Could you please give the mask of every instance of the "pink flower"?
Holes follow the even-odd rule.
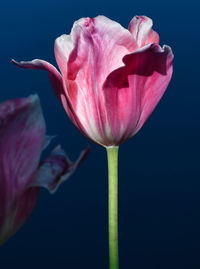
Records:
[[[76,162],[71,163],[63,150],[58,146],[45,161],[39,163],[41,152],[48,143],[49,139],[45,139],[45,124],[37,95],[33,95],[27,98],[15,99],[0,104],[0,193],[0,245],[4,243],[10,236],[16,232],[25,221],[32,211],[36,202],[39,193],[40,185],[46,188],[52,193],[56,190],[59,185],[69,177],[80,163],[87,156],[88,149],[82,152],[80,156]]]
[[[13,60],[13,63],[23,68],[38,69],[44,69],[48,71],[50,80],[56,94],[70,118],[77,128],[86,136],[95,142],[104,146],[115,146],[120,144],[137,133],[143,125],[158,103],[165,91],[172,76],[172,65],[173,55],[170,47],[166,46],[160,47],[158,34],[152,30],[152,20],[145,16],[135,16],[130,23],[128,29],[124,29],[121,25],[103,16],[99,16],[93,19],[87,18],[83,18],[75,22],[70,35],[63,35],[56,39],[55,44],[55,55],[61,74],[57,70],[54,66],[45,61],[37,59],[29,62],[17,62]]]

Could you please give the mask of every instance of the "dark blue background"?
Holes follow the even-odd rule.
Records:
[[[62,107],[52,91],[47,74],[43,71],[20,70],[9,63],[11,58],[18,60],[44,59],[56,65],[54,57],[53,48],[55,38],[64,33],[69,33],[74,21],[82,17],[93,17],[101,13],[121,23],[125,28],[134,15],[147,15],[154,20],[154,29],[160,34],[161,44],[167,44],[171,46],[175,55],[173,77],[166,93],[148,121],[139,133],[121,146],[119,161],[119,226],[120,260],[121,268],[134,268],[191,269],[200,268],[200,183],[199,170],[200,158],[199,154],[200,124],[199,102],[200,98],[200,88],[199,84],[200,70],[199,64],[200,58],[199,12],[200,6],[197,0],[183,1],[153,1],[149,0],[139,1],[123,0],[79,1],[65,0],[49,1],[34,0],[0,1],[0,16],[1,90],[0,100],[25,96],[37,92],[40,96],[46,122],[48,134],[59,134],[47,151],[60,142],[73,161],[89,142],[91,146],[91,153],[88,159],[64,185],[52,196],[42,190],[37,204],[31,216],[20,230],[0,249],[0,265],[2,269],[12,268],[29,269],[36,268],[60,269],[65,268],[108,269],[107,224],[107,176],[106,153],[104,149],[91,143],[79,133],[67,117]]]

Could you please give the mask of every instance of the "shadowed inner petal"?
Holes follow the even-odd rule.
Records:
[[[108,77],[104,84],[104,91],[107,109],[109,111],[108,116],[109,121],[112,128],[112,132],[115,139],[119,144],[137,132],[142,126],[152,112],[155,107],[164,93],[171,78],[172,72],[172,65],[173,55],[170,48],[166,46],[162,48],[156,44],[149,44],[132,54],[126,55],[123,59],[125,66],[113,71]]]

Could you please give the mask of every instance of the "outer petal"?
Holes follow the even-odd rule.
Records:
[[[152,27],[153,23],[151,19],[145,16],[135,16],[131,21],[128,28],[131,33],[136,41],[139,48],[144,46],[148,44],[149,43],[155,43],[159,44],[159,36],[156,32],[152,30]]]
[[[87,156],[89,152],[89,147],[85,149],[85,150],[81,152],[79,158],[73,163],[71,162],[64,151],[59,146],[54,149],[49,158],[48,158],[40,164],[40,166],[36,174],[35,178],[31,184],[31,187],[36,186],[44,187],[44,188],[48,189],[50,193],[54,193],[62,183],[66,181],[74,172],[76,169],[80,164]]]
[[[136,133],[140,129],[155,107],[164,93],[171,78],[172,72],[172,65],[173,55],[171,49],[166,46],[162,49],[157,44],[150,44],[132,54],[126,55],[123,60],[125,64],[125,66],[118,69],[111,73],[106,80],[104,86],[104,92],[109,122],[110,124],[115,145],[121,143],[128,138]]]
[[[43,60],[35,59],[31,61],[24,61],[18,62],[14,60],[11,60],[12,63],[19,67],[27,69],[40,69],[45,70],[48,72],[49,78],[55,93],[59,100],[61,95],[61,94],[65,94],[62,76],[61,75],[54,66]]]
[[[74,47],[68,59],[68,77],[66,82],[68,94],[75,112],[85,130],[86,135],[98,143],[104,143],[106,139],[107,135],[106,117],[104,105],[104,98],[102,92],[102,86],[104,81],[109,73],[123,64],[122,60],[123,56],[133,50],[136,46],[130,32],[117,23],[103,16],[99,16],[93,19],[87,18],[81,19],[74,24],[71,34],[70,34],[74,44]]]
[[[102,83],[110,72],[123,65],[122,58],[128,53],[133,51],[137,46],[134,40],[129,31],[124,28],[118,23],[107,18],[103,16],[98,16],[95,18],[83,18],[75,22],[70,35],[75,47],[71,49],[71,53],[69,56],[68,69],[68,78],[74,80],[81,68],[85,68],[84,63],[89,60],[92,61],[91,65],[95,65],[95,67],[97,74],[97,79],[99,83]],[[69,40],[65,39],[66,46],[71,46]]]
[[[61,75],[54,66],[47,62],[42,60],[36,59],[35,60],[29,61],[24,61],[18,62],[14,60],[10,61],[14,64],[19,67],[27,69],[39,69],[46,70],[48,73],[51,84],[57,97],[61,102],[62,103],[64,108],[68,115],[75,125],[81,132],[83,129],[79,121],[79,120],[74,113],[67,95],[65,87],[65,84]]]

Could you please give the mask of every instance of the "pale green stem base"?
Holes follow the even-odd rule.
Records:
[[[108,147],[107,149],[108,167],[109,189],[109,198],[108,196],[109,203],[108,208],[109,214],[108,219],[109,217],[109,253],[110,265],[110,269],[117,269],[119,268],[118,261],[118,147]]]

